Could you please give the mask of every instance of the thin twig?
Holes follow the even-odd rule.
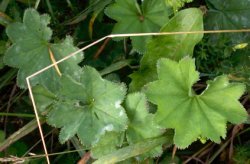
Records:
[[[174,162],[174,160],[177,149],[177,148],[175,144],[172,151],[171,162]]]
[[[40,120],[36,106],[34,98],[31,87],[29,79],[27,77],[26,82],[27,80],[27,85],[29,89],[30,96],[34,110],[34,112],[35,114],[38,127],[42,142],[44,151],[45,153],[46,159],[48,164],[50,164],[50,162],[47,149],[46,146],[46,145],[43,133]]]
[[[212,157],[208,160],[208,163],[212,163],[215,159],[228,145],[228,143],[229,145],[231,140],[229,138],[220,148],[219,150],[214,153]]]
[[[237,30],[217,30],[199,31],[192,31],[174,32],[165,32],[147,33],[140,33],[122,34],[114,34],[108,35],[104,37],[99,39],[100,40],[95,41],[88,45],[68,55],[54,63],[34,73],[26,78],[26,79],[30,79],[45,71],[64,61],[87,49],[101,42],[107,38],[113,38],[126,37],[130,37],[149,36],[155,36],[174,35],[178,35],[197,34],[207,34],[226,33],[239,33],[243,32],[245,33],[250,32],[250,29],[241,29]]]
[[[29,148],[31,149],[29,149],[24,153],[22,157],[24,157],[33,149],[41,142],[41,139],[35,143],[32,147]],[[51,134],[55,129],[52,130],[43,137],[45,138]]]
[[[233,151],[233,142],[236,135],[242,128],[243,130],[244,125],[242,124],[238,125],[237,125],[233,127],[232,134],[230,140],[231,141],[229,149],[229,163],[232,163]]]
[[[85,153],[81,159],[76,163],[78,164],[86,164],[90,158],[91,156],[90,150],[89,152]]]
[[[203,147],[198,151],[186,160],[182,163],[185,164],[186,164],[193,159],[197,157],[195,156],[198,156],[200,154],[211,145],[213,144],[211,142],[209,143]]]
[[[100,55],[108,43],[111,39],[112,38],[107,38],[103,43],[102,45],[95,54],[94,57],[95,60],[99,58]]]
[[[49,51],[50,58],[53,64],[56,63],[56,60],[53,53],[50,48],[51,47],[48,47],[48,51]],[[62,74],[57,64],[54,66],[56,71],[59,76],[62,76]]]

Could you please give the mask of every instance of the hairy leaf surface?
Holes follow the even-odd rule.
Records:
[[[229,83],[227,76],[220,76],[213,80],[207,82],[207,88],[198,96],[191,87],[199,80],[199,74],[195,69],[195,61],[189,57],[186,57],[178,62],[168,59],[160,59],[158,63],[158,76],[159,80],[148,84],[145,88],[146,95],[150,101],[158,106],[158,109],[156,113],[156,121],[162,126],[166,128],[171,128],[175,129],[174,143],[180,148],[185,148],[200,137],[207,138],[218,143],[220,142],[220,137],[225,138],[226,134],[226,125],[227,121],[237,124],[242,123],[247,119],[247,112],[238,100],[244,92],[245,88],[244,84],[234,83]]]
[[[61,85],[59,93],[59,99],[61,99],[54,104],[53,109],[48,115],[47,122],[51,125],[60,128],[62,128],[60,132],[59,139],[62,144],[76,134],[84,145],[93,145],[97,143],[102,135],[104,135],[106,131],[113,131],[117,132],[124,131],[127,126],[127,117],[125,112],[122,106],[120,105],[122,102],[126,93],[125,85],[121,84],[115,83],[102,79],[98,72],[94,68],[90,67],[84,67],[81,73],[80,77],[80,81],[74,81],[71,77],[63,75],[61,78]]]
[[[116,0],[116,2],[108,7],[105,12],[109,17],[117,21],[114,27],[112,32],[113,34],[126,33],[137,33],[154,32],[158,32],[162,26],[168,21],[168,14],[167,9],[163,1],[164,0],[157,0],[159,1],[151,0],[144,0],[140,6],[136,0]],[[142,53],[145,51],[145,46],[147,42],[151,37],[131,37],[133,48]]]
[[[188,55],[192,56],[194,47],[202,38],[204,36],[201,34],[184,34],[180,35],[172,35],[155,37],[147,46],[147,50],[146,54],[142,58],[139,71],[136,72],[129,76],[132,78],[132,82],[130,85],[130,91],[140,90],[143,85],[156,79],[157,79],[157,75],[156,66],[157,60],[163,57],[165,57],[176,60],[180,60],[184,56]],[[161,29],[161,32],[196,31],[203,31],[203,20],[201,11],[199,9],[191,8],[190,9],[186,9],[179,12]]]
[[[149,113],[147,108],[147,104],[145,95],[141,93],[133,93],[135,94],[130,94],[127,96],[126,103],[126,109],[129,120],[128,128],[126,131],[126,136],[129,144],[134,144],[142,140],[159,136],[162,134],[163,130],[158,127],[154,122],[154,115]],[[152,150],[148,153],[143,155],[142,158],[151,157],[149,156],[154,157],[160,155],[162,151],[161,145]]]
[[[4,57],[4,62],[8,65],[13,67],[20,68],[17,77],[17,83],[19,87],[23,88],[27,88],[25,78],[30,75],[47,66],[53,63],[49,53],[49,47],[52,52],[55,60],[58,60],[71,53],[77,50],[77,48],[73,46],[73,42],[70,36],[65,39],[65,40],[60,43],[54,44],[49,43],[52,33],[51,29],[47,26],[49,23],[50,17],[47,15],[40,15],[36,10],[32,9],[27,9],[24,14],[23,23],[18,22],[11,24],[7,27],[6,32],[13,44],[7,51]],[[59,75],[56,69],[52,68],[32,79],[32,85],[39,83],[44,85],[49,89],[54,91],[57,90]],[[78,54],[78,55],[69,59],[58,66],[61,73],[69,73],[76,77],[78,76],[77,70],[81,68],[76,64],[81,61],[83,56]]]

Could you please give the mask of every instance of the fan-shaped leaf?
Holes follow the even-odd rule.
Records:
[[[80,81],[76,81],[68,76],[61,76],[61,85],[59,98],[60,100],[55,103],[52,111],[48,114],[48,118],[47,122],[51,125],[60,128],[62,128],[59,137],[60,142],[63,143],[76,134],[77,134],[82,143],[89,146],[94,144],[98,142],[101,136],[107,131],[115,131],[117,132],[124,131],[127,126],[127,117],[125,112],[122,106],[120,105],[122,102],[126,93],[125,85],[115,83],[102,79],[98,72],[94,68],[90,67],[84,67],[84,68],[80,75]]]
[[[117,22],[114,27],[112,33],[116,34],[123,33],[134,33],[153,32],[157,32],[160,30],[161,26],[168,22],[168,14],[167,9],[163,1],[164,0],[157,0],[159,1],[151,0],[144,0],[141,5],[138,4],[136,0],[115,0],[117,1],[106,8],[105,13],[111,18],[117,21]],[[145,46],[150,37],[131,37],[132,41],[133,48],[143,53],[145,50]]]
[[[185,148],[200,137],[204,137],[218,143],[221,137],[225,138],[226,134],[226,125],[227,121],[237,124],[238,123],[243,123],[247,118],[247,112],[238,100],[243,93],[245,88],[244,84],[234,83],[229,83],[227,76],[218,76],[214,81],[209,81],[206,90],[199,95],[194,92],[192,88],[193,84],[199,80],[199,73],[195,69],[195,61],[187,56],[178,62],[167,59],[160,59],[158,63],[158,76],[159,80],[146,85],[145,91],[147,96],[151,102],[158,105],[158,109],[156,113],[156,121],[162,126],[166,128],[171,128],[175,129],[174,143],[181,148]]]
[[[207,2],[209,10],[208,11],[205,17],[205,24],[206,30],[218,30],[239,29],[245,29],[250,28],[250,1],[248,0],[208,0]],[[214,47],[218,46],[220,42],[224,40],[231,44],[232,45],[240,44],[241,43],[248,42],[250,38],[250,35],[247,33],[227,33],[223,34],[211,34],[209,37],[209,41]]]
[[[13,43],[13,44],[7,51],[4,57],[4,62],[8,65],[14,67],[19,68],[17,79],[18,86],[22,88],[27,88],[25,78],[30,75],[43,68],[53,63],[53,61],[50,55],[49,48],[53,54],[53,59],[58,60],[71,53],[77,50],[77,48],[73,46],[73,42],[71,38],[67,37],[62,43],[53,44],[49,43],[52,33],[51,29],[47,26],[49,23],[50,17],[47,15],[40,15],[36,10],[32,9],[27,9],[24,14],[23,23],[17,22],[9,25],[6,30],[7,34]],[[57,90],[59,75],[56,70],[52,68],[41,74],[32,79],[32,85],[39,83],[54,91]],[[71,76],[77,77],[78,75],[77,71],[79,68],[77,64],[82,60],[82,54],[69,59],[58,66],[61,73],[69,73],[73,75]]]

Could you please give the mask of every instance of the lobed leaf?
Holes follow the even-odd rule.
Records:
[[[126,33],[136,33],[157,32],[160,30],[161,26],[165,24],[168,20],[168,14],[167,9],[163,1],[164,0],[157,0],[159,1],[151,0],[144,0],[140,6],[136,0],[116,0],[115,3],[108,6],[105,11],[106,15],[113,19],[117,21],[114,27],[112,32],[113,34]],[[148,41],[151,37],[147,36],[143,37],[130,37],[132,41],[132,45],[134,49],[142,53],[146,52],[145,51],[145,46]]]
[[[125,86],[122,84],[115,83],[102,79],[98,72],[94,68],[90,67],[84,67],[82,72],[80,74],[80,80],[76,81],[70,77],[63,75],[61,78],[61,84],[58,97],[59,97],[59,101],[54,104],[52,111],[48,115],[47,122],[51,125],[60,128],[62,128],[60,132],[59,139],[62,144],[76,134],[79,138],[82,143],[87,146],[94,145],[98,142],[101,136],[107,132],[120,132],[125,130],[127,126],[127,117],[125,112],[121,104],[125,96],[126,92]]]
[[[221,54],[217,54],[220,58],[221,56],[229,60],[225,61],[220,65],[222,68],[222,72],[229,74],[231,74],[236,77],[240,79],[247,85],[248,91],[250,88],[250,59],[249,57],[250,49],[248,44],[250,39],[250,33],[226,33],[222,34],[210,34],[208,40],[208,44],[213,51],[217,51]],[[250,0],[207,0],[208,9],[209,9],[205,17],[205,26],[207,30],[222,30],[235,29],[233,30],[242,29],[250,29]]]
[[[244,84],[234,83],[229,83],[228,77],[224,75],[218,77],[212,81],[208,81],[207,88],[199,96],[193,91],[192,87],[199,79],[199,74],[195,69],[195,61],[189,57],[186,57],[178,62],[168,59],[160,59],[157,66],[158,76],[158,80],[145,86],[145,92],[148,98],[152,103],[157,104],[158,108],[156,114],[156,120],[162,127],[175,129],[174,143],[180,148],[185,148],[199,138],[207,138],[218,143],[220,142],[220,137],[225,138],[226,134],[226,125],[227,121],[236,124],[243,123],[247,118],[247,112],[238,100],[244,92],[245,88]]]
[[[73,52],[77,50],[77,48],[73,46],[73,41],[71,37],[67,37],[65,40],[60,43],[55,44],[49,43],[52,35],[52,31],[47,25],[49,24],[50,18],[48,15],[40,15],[36,10],[32,9],[27,9],[24,14],[23,23],[17,22],[11,24],[7,27],[6,31],[8,36],[13,44],[6,52],[4,58],[4,62],[8,65],[13,67],[20,68],[17,77],[17,83],[19,87],[23,88],[27,88],[26,83],[26,77],[49,65],[53,63],[49,53],[49,49],[52,51],[54,59],[58,60]],[[39,83],[44,85],[47,88],[52,91],[56,91],[58,88],[58,81],[60,76],[57,71],[53,67],[45,72],[39,75],[32,79],[31,84],[33,86]],[[71,73],[73,77],[77,78],[78,74],[77,70],[81,69],[77,64],[81,61],[83,57],[82,52],[76,56],[69,59],[58,66],[61,73]]]
[[[249,19],[250,15],[250,1],[248,0],[209,0],[207,1],[208,7],[209,9],[205,18],[205,26],[207,30],[224,30],[241,29],[245,29],[250,28],[250,23]],[[214,43],[218,44],[220,40],[228,40],[234,44],[238,44],[246,42],[250,39],[250,35],[246,33],[230,33],[228,34],[217,34],[211,35],[209,41],[214,44]]]

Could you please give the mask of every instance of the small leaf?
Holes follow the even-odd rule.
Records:
[[[143,57],[140,63],[140,69],[136,72],[131,75],[132,81],[130,85],[130,91],[137,91],[141,89],[141,87],[147,83],[157,79],[157,75],[156,66],[157,60],[163,57],[165,57],[179,61],[178,60],[187,55],[192,56],[194,47],[202,38],[204,36],[201,34],[183,34],[181,35],[172,35],[162,36],[156,37],[149,42],[147,46],[147,52]],[[161,32],[165,32],[196,31],[203,31],[203,19],[202,14],[200,10],[196,8],[190,8],[188,9],[182,10],[175,15],[161,30]]]
[[[149,113],[147,109],[147,104],[145,95],[141,93],[133,93],[135,94],[130,94],[127,96],[126,105],[126,110],[130,121],[128,125],[128,129],[126,131],[126,136],[129,144],[131,145],[145,139],[156,137],[162,135],[163,131],[154,123],[153,118],[154,120],[154,115]],[[162,150],[161,145],[159,145],[159,146],[155,148],[148,153],[142,155],[142,158],[153,157],[159,156],[161,154]]]
[[[117,147],[121,147],[121,143],[122,145],[124,135],[122,135],[118,133],[113,132],[109,132],[107,133],[101,137],[100,141],[96,144],[98,145],[93,146],[91,150],[91,156],[94,158],[99,158],[104,156],[117,150]],[[121,139],[122,137],[122,141]]]
[[[106,131],[111,132],[120,132],[125,130],[127,126],[127,117],[125,112],[121,104],[125,96],[126,92],[125,86],[122,84],[115,83],[102,79],[98,72],[94,68],[90,67],[84,67],[80,75],[80,80],[78,81],[73,80],[71,77],[63,75],[61,78],[61,85],[58,97],[59,97],[59,101],[55,103],[52,110],[48,115],[47,122],[51,125],[60,128],[62,128],[60,132],[59,139],[62,144],[69,139],[76,134],[77,134],[82,143],[87,146],[93,145],[97,143],[102,135],[106,134]]]
[[[159,80],[148,84],[145,88],[146,95],[150,101],[158,106],[158,109],[156,113],[156,121],[162,126],[166,128],[171,128],[175,129],[174,143],[180,148],[185,148],[200,137],[207,138],[217,143],[220,143],[220,137],[225,138],[226,134],[226,125],[227,121],[236,124],[243,123],[247,118],[247,112],[238,100],[245,90],[245,85],[238,83],[229,83],[227,76],[220,76],[212,81],[208,81],[208,85],[205,91],[198,95],[192,89],[193,84],[199,80],[199,73],[195,69],[195,64],[194,60],[187,56],[178,62],[168,59],[160,59],[158,63],[158,76]]]
[[[18,22],[10,24],[7,28],[6,32],[13,44],[7,51],[4,57],[4,62],[8,65],[13,67],[20,68],[17,77],[17,83],[19,87],[23,88],[27,88],[25,78],[30,75],[47,66],[53,63],[50,57],[49,52],[49,47],[54,55],[55,60],[58,60],[73,52],[77,50],[77,48],[73,46],[73,41],[71,37],[67,37],[62,43],[53,44],[49,43],[52,33],[51,29],[47,26],[49,22],[50,18],[48,15],[40,15],[36,10],[32,9],[27,9],[24,14],[23,23]],[[49,89],[53,91],[58,90],[58,81],[60,76],[57,73],[55,68],[52,68],[39,75],[32,79],[31,84],[33,86],[39,83],[42,84]],[[59,68],[62,73],[69,73],[73,76],[77,78],[78,76],[77,70],[80,68],[77,64],[82,61],[82,52],[80,56],[79,53],[77,56],[73,57],[59,65]]]
[[[168,14],[166,6],[162,0],[154,1],[156,0],[144,0],[140,7],[136,0],[116,0],[115,3],[110,5],[106,8],[105,13],[111,18],[117,21],[114,27],[112,32],[113,34],[126,33],[136,33],[157,32],[160,30],[161,26],[168,22]],[[144,53],[146,44],[151,37],[147,36],[148,37],[131,37],[133,48],[142,53]]]

